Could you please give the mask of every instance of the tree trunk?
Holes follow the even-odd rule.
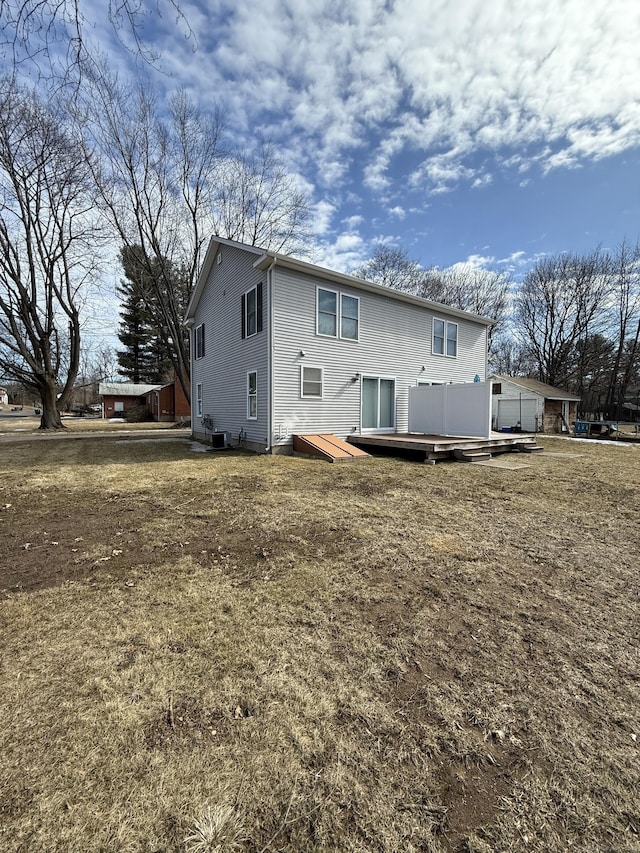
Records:
[[[55,381],[50,378],[45,378],[40,389],[42,408],[41,420],[39,429],[44,430],[56,430],[65,428],[61,420],[60,413],[58,409],[57,392],[57,387]]]

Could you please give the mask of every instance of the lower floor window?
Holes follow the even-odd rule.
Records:
[[[257,419],[257,371],[251,371],[247,373],[247,419]]]
[[[301,365],[301,397],[308,397],[322,398],[323,394],[323,371],[321,367],[316,367]]]
[[[202,404],[202,384],[197,382],[196,387],[196,413],[197,417],[202,417],[202,413],[203,409]]]

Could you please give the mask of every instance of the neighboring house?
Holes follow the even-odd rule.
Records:
[[[8,405],[9,402],[8,397],[8,393],[6,389],[2,387],[0,387],[0,405]]]
[[[102,397],[103,417],[108,419],[115,417],[126,417],[126,412],[133,407],[138,408],[146,405],[145,395],[159,387],[157,385],[126,383],[100,383],[98,393]]]
[[[153,421],[175,422],[186,421],[190,420],[190,407],[179,381],[176,379],[171,383],[156,387],[145,394],[145,402]]]
[[[558,433],[570,431],[577,416],[577,406],[581,398],[563,389],[557,388],[534,379],[492,375],[492,419],[494,429],[518,428],[525,432],[535,432]]]
[[[191,416],[191,409],[180,384],[177,379],[164,385],[152,385],[136,384],[129,382],[101,382],[98,388],[98,392],[102,398],[102,417],[107,418],[125,418],[127,410],[135,407],[138,411],[146,410],[153,421],[187,421]]]
[[[471,382],[486,378],[488,329],[493,321],[285,256],[220,238],[212,238],[185,319],[191,330],[192,425],[194,437],[205,439],[213,433],[226,433],[227,441],[263,452],[291,451],[293,434],[332,433],[342,438],[354,433],[396,432],[408,430],[408,388],[415,385]]]
[[[133,407],[146,410],[152,420],[170,422],[188,420],[190,416],[190,407],[178,380],[162,385],[123,383],[100,383],[99,392],[103,400],[103,417],[107,418],[118,417],[126,417],[127,410]]]

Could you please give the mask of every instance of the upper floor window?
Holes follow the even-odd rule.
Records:
[[[359,326],[359,298],[344,294],[341,294],[341,306],[340,333],[341,337],[351,340],[358,340]]]
[[[498,395],[502,394],[502,383],[497,382],[493,382],[492,385],[492,394]]]
[[[337,292],[324,289],[318,288],[317,293],[317,334],[337,337],[338,331],[337,316],[338,296]]]
[[[433,318],[432,354],[437,355],[445,355],[449,357],[457,357],[457,346],[458,324],[450,321],[446,321],[438,318]]]
[[[205,353],[205,324],[201,324],[195,327],[195,358],[198,359],[204,357]]]
[[[359,332],[359,298],[322,288],[317,288],[317,320],[316,324],[317,334],[327,336],[357,341]]]
[[[242,323],[242,338],[250,337],[263,330],[263,285],[260,283],[242,295],[241,301]]]

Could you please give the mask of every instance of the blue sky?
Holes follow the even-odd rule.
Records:
[[[159,58],[151,68],[120,44],[106,14],[107,3],[81,0],[87,25],[85,31],[124,77],[145,73],[168,92],[183,86],[203,108],[222,105],[233,141],[249,149],[260,139],[273,141],[285,164],[313,199],[317,262],[347,272],[366,261],[381,242],[400,246],[424,266],[468,263],[511,272],[518,279],[540,254],[613,247],[625,238],[635,243],[640,235],[640,6],[637,0],[178,0],[180,15],[172,0],[141,0],[140,33]],[[131,39],[125,26],[119,33],[124,43]]]
[[[287,165],[313,197],[319,258],[324,265],[348,271],[366,260],[379,242],[393,242],[426,266],[467,262],[522,274],[540,253],[590,250],[640,236],[640,4],[633,0],[324,0],[201,0],[180,3],[185,19],[178,18],[170,3],[163,0],[145,19],[144,34],[159,54],[155,76],[167,88],[183,86],[205,107],[218,103],[224,107],[230,132],[240,144],[251,146],[259,137],[273,141]],[[93,32],[123,72],[138,73],[103,21]]]

